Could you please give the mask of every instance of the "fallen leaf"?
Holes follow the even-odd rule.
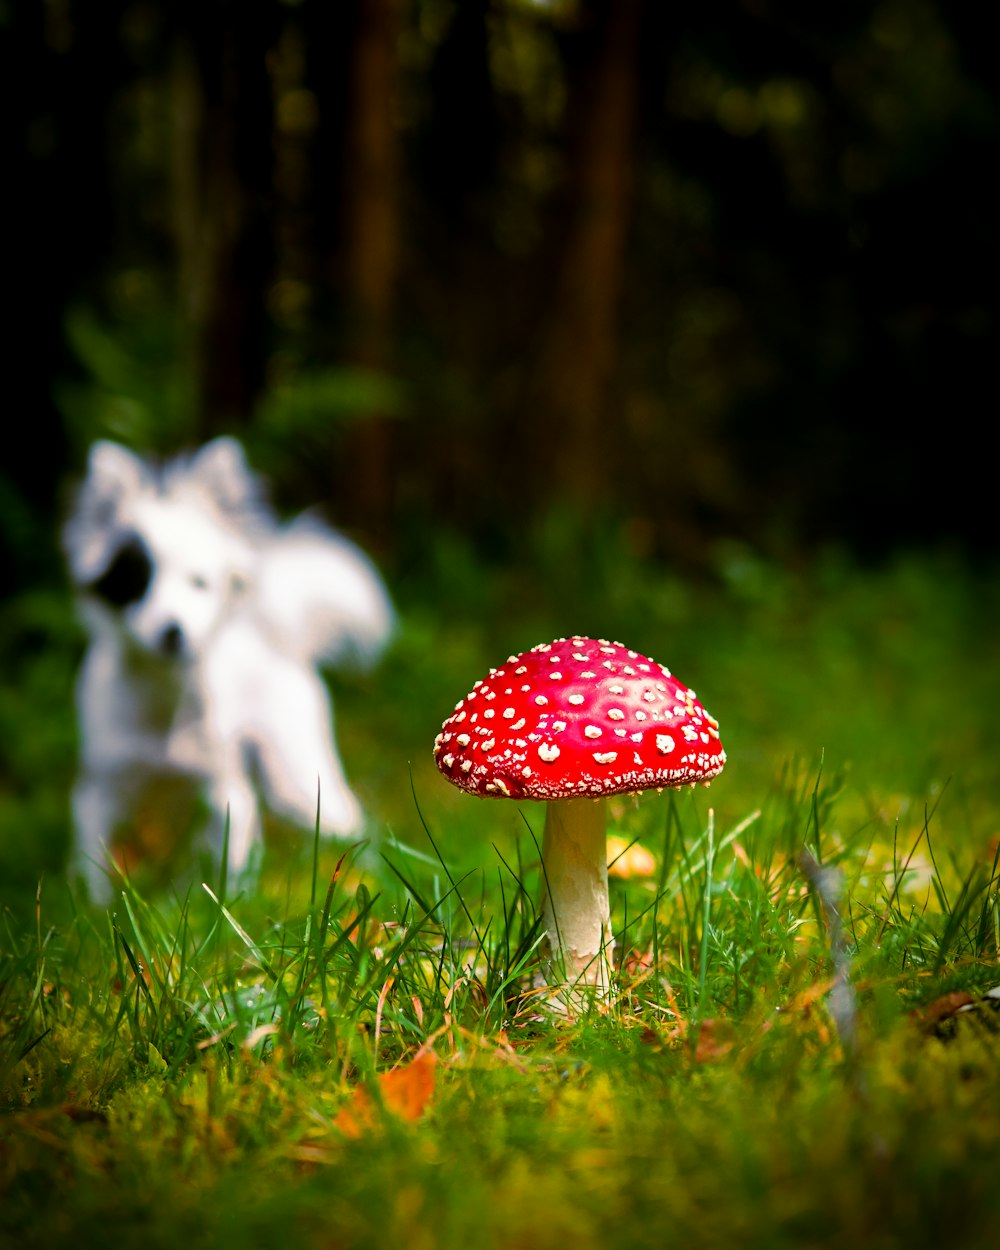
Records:
[[[963,991],[953,991],[940,996],[912,1013],[913,1017],[924,1027],[933,1028],[945,1020],[951,1017],[962,1008],[974,1002],[973,997],[970,993]]]
[[[381,1112],[387,1112],[406,1122],[416,1121],[424,1111],[434,1091],[436,1058],[433,1052],[429,1051],[418,1056],[406,1066],[394,1069],[379,1076],[374,1094],[370,1086],[362,1085],[356,1088],[349,1103],[341,1110],[332,1123],[348,1137],[357,1138],[376,1127]]]
[[[625,879],[636,877],[649,877],[655,874],[656,867],[655,858],[650,851],[636,842],[630,842],[612,834],[607,841],[608,872],[610,876]]]
[[[911,1016],[924,1031],[944,1041],[954,1038],[960,1030],[973,1029],[990,1034],[1000,1033],[1000,987],[994,987],[978,998],[964,991],[954,991],[941,996],[926,1005],[911,1012]]]
[[[703,1020],[698,1031],[694,1055],[695,1061],[699,1063],[709,1062],[722,1058],[731,1051],[735,1043],[732,1027],[728,1022],[713,1018]]]
[[[807,1013],[813,1003],[827,995],[833,988],[836,983],[837,977],[830,977],[812,983],[796,995],[792,1000],[780,1007],[782,1014],[789,1015],[799,1013]]]
[[[254,1047],[266,1037],[275,1035],[280,1032],[279,1026],[274,1023],[265,1023],[254,1029],[242,1043],[242,1048],[248,1052],[252,1051]]]

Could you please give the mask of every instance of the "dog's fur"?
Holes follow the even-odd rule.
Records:
[[[151,811],[170,822],[181,797],[208,808],[201,835],[220,865],[228,826],[228,868],[233,875],[245,871],[262,832],[257,785],[265,806],[294,825],[314,829],[318,810],[322,834],[349,837],[363,830],[363,813],[344,776],[335,745],[328,692],[316,665],[322,662],[372,661],[387,643],[394,622],[390,600],[370,560],[344,537],[306,516],[284,525],[277,523],[236,439],[219,437],[196,452],[158,467],[116,443],[101,440],[92,446],[87,472],[63,531],[64,550],[90,639],[76,687],[82,763],[73,796],[76,864],[96,899],[107,898],[112,868],[128,862],[123,847],[140,845]]]

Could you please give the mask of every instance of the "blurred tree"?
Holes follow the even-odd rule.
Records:
[[[238,17],[227,0],[171,5],[166,11],[170,27],[168,64],[169,170],[179,301],[201,413],[199,423],[205,435],[248,423],[263,382],[267,355],[266,324],[267,293],[273,278],[273,110],[267,60],[279,34],[281,6],[271,1],[240,8]]]
[[[426,77],[429,108],[426,121],[416,139],[422,179],[459,246],[467,245],[490,220],[489,206],[482,202],[494,189],[500,132],[490,65],[491,19],[496,6],[493,0],[464,0],[452,5],[444,31],[429,61]]]
[[[619,303],[633,189],[642,0],[580,0],[575,27],[566,35],[569,87],[566,185],[554,243],[558,256],[555,289],[547,308],[529,406],[533,420],[548,426],[555,454],[547,461],[547,475],[557,497],[586,505],[608,501],[608,415],[609,383],[616,364]]]
[[[398,271],[399,197],[399,158],[397,138],[397,94],[399,7],[397,0],[354,0],[355,18],[348,75],[348,93],[342,147],[344,164],[341,257],[343,351],[346,361],[378,374],[392,368],[395,300]],[[346,480],[348,512],[383,549],[388,545],[392,525],[394,485],[393,418],[385,412],[372,412],[351,427],[343,453],[351,468]]]

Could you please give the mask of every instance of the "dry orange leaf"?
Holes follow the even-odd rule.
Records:
[[[607,855],[609,875],[624,879],[635,877],[650,877],[655,873],[656,865],[655,858],[649,850],[635,842],[629,842],[617,835],[609,835],[607,842]]]
[[[963,1008],[971,1005],[974,1001],[973,996],[965,991],[952,991],[941,996],[921,1008],[915,1009],[911,1014],[919,1023],[928,1028],[933,1028],[942,1022],[952,1017]]]
[[[349,1137],[356,1138],[373,1129],[379,1121],[380,1109],[388,1112],[405,1121],[413,1122],[421,1116],[434,1091],[436,1056],[429,1051],[418,1056],[406,1066],[394,1069],[379,1076],[375,1095],[368,1086],[357,1086],[349,1103],[334,1118],[334,1126]]]
[[[698,1033],[694,1056],[695,1061],[699,1063],[711,1062],[727,1055],[733,1048],[735,1041],[732,1028],[727,1022],[713,1018],[703,1020]]]

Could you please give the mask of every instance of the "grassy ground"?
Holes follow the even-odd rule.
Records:
[[[5,907],[0,930],[0,1245],[286,1246],[529,1247],[595,1246],[994,1246],[999,1225],[1000,1016],[987,992],[1000,982],[997,852],[1000,815],[993,737],[1000,687],[997,582],[946,561],[903,561],[867,574],[829,558],[793,575],[762,567],[738,549],[720,554],[717,579],[700,589],[597,552],[599,595],[560,584],[558,558],[543,582],[458,575],[460,551],[415,591],[402,586],[403,624],[398,644],[379,673],[337,682],[338,723],[349,768],[375,817],[379,853],[363,857],[281,835],[272,839],[258,891],[239,893],[217,879],[164,892],[136,884],[104,912],[73,899],[58,873],[57,803],[68,774],[64,699],[76,644],[54,626],[52,606],[24,608],[45,646],[0,704],[8,728],[24,717],[0,819]],[[718,717],[731,763],[711,789],[617,803],[613,833],[652,852],[651,865],[611,879],[619,977],[612,1007],[571,1023],[545,1017],[527,990],[538,944],[540,807],[469,799],[438,777],[429,754],[438,724],[487,666],[514,650],[572,631],[615,636],[669,664]],[[39,844],[22,836],[29,819],[49,831]]]

